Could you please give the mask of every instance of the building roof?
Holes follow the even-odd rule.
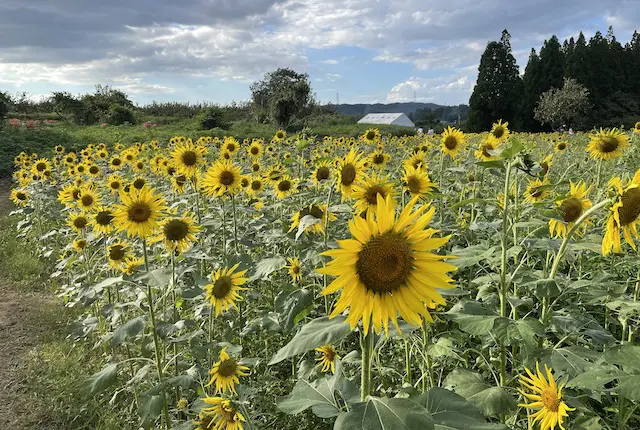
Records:
[[[400,125],[414,127],[414,123],[403,113],[371,113],[366,115],[358,121],[358,123],[371,124],[379,124]]]

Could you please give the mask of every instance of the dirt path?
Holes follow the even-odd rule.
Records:
[[[27,293],[15,290],[12,283],[0,278],[0,429],[21,428],[25,417],[30,414],[29,404],[26,400],[23,383],[19,367],[29,350],[36,345],[44,328],[38,324],[37,316],[45,306],[50,306],[52,298],[41,293]]]

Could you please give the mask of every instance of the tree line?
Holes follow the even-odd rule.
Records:
[[[561,43],[555,35],[545,41],[539,52],[532,48],[522,77],[512,51],[509,32],[505,29],[500,40],[489,42],[481,57],[477,81],[470,99],[470,109],[467,127],[471,132],[488,130],[496,119],[508,120],[514,129],[531,132],[548,131],[563,125],[577,129],[589,129],[593,127],[631,127],[640,116],[640,34],[636,31],[629,42],[623,46],[616,38],[611,27],[605,35],[597,31],[588,41],[581,31],[577,39],[571,38]]]

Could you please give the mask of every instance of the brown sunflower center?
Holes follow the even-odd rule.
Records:
[[[324,359],[330,362],[333,362],[335,358],[336,353],[334,349],[332,348],[327,348],[326,350],[325,348],[323,355],[324,355]]]
[[[81,204],[86,207],[89,206],[90,206],[94,203],[94,199],[92,195],[86,194],[81,197]]]
[[[137,189],[139,190],[143,188],[145,186],[146,182],[143,178],[139,178],[135,180],[132,185]]]
[[[277,136],[278,139],[282,139],[284,137],[284,133],[282,132],[277,132],[276,136]]]
[[[233,152],[237,149],[236,148],[235,144],[231,143],[230,143],[226,145],[226,147],[227,151],[232,152]]]
[[[143,202],[135,202],[128,210],[128,219],[133,222],[140,223],[144,223],[150,218],[151,214],[151,207],[147,203]]]
[[[126,254],[126,249],[124,246],[120,245],[113,245],[109,250],[109,259],[114,261],[118,261],[123,260]]]
[[[111,182],[110,183],[110,188],[115,190],[120,188],[121,185],[119,181],[113,181]]]
[[[245,188],[249,185],[249,179],[247,178],[242,178],[241,181],[241,185],[244,189]]]
[[[91,166],[89,169],[89,173],[95,175],[99,173],[99,168],[96,166]]]
[[[368,131],[366,134],[366,139],[369,140],[374,140],[376,136],[376,133],[373,131]]]
[[[255,146],[251,147],[250,151],[252,155],[258,155],[260,151],[259,147]]]
[[[622,205],[619,209],[620,222],[622,226],[628,225],[634,222],[640,215],[640,188],[632,188],[624,192],[621,199]]]
[[[566,143],[562,142],[558,144],[558,149],[562,151],[566,149]]]
[[[235,181],[235,176],[233,172],[226,170],[220,173],[220,182],[222,185],[227,186],[232,185]]]
[[[237,369],[238,365],[236,360],[230,358],[225,360],[221,361],[218,370],[219,375],[226,377],[230,377],[234,375]]]
[[[421,190],[421,181],[415,176],[411,176],[407,178],[407,186],[411,194],[419,194]]]
[[[233,280],[228,276],[222,276],[214,282],[214,285],[212,293],[215,298],[219,299],[223,299],[227,297],[233,286]]]
[[[387,194],[383,186],[376,184],[366,189],[364,196],[368,204],[373,205],[377,204],[377,196],[380,195],[384,198],[386,198]]]
[[[277,184],[278,191],[285,192],[289,191],[290,190],[292,185],[290,181],[288,180],[282,180]]]
[[[37,171],[41,172],[45,170],[47,166],[46,163],[42,162],[40,162],[36,164],[36,167]]]
[[[318,219],[323,219],[324,215],[323,209],[316,205],[312,205],[311,207],[305,208],[301,211],[300,215],[300,219],[301,218],[307,215],[310,215]]]
[[[485,144],[482,148],[482,155],[490,159],[491,155],[489,151],[490,151],[494,150],[493,146],[489,144]]]
[[[321,181],[329,179],[330,173],[330,172],[329,168],[322,166],[324,167],[320,167],[317,169],[316,176],[317,180]]]
[[[174,175],[176,171],[175,167],[171,166],[167,168],[167,173],[169,176],[173,176]]]
[[[560,403],[560,399],[556,391],[551,388],[547,387],[548,388],[543,389],[541,395],[543,406],[548,410],[552,412],[558,412],[559,407]]]
[[[188,236],[189,232],[189,226],[184,220],[178,219],[174,219],[169,221],[164,225],[163,229],[164,235],[167,240],[177,242],[184,239]]]
[[[175,182],[178,187],[181,187],[186,183],[187,179],[185,175],[180,175],[175,178]]]
[[[106,226],[110,225],[114,218],[114,217],[111,212],[112,211],[107,210],[105,211],[101,211],[97,213],[95,219],[98,224],[102,226]]]
[[[354,181],[356,177],[356,172],[357,174],[356,167],[352,164],[347,164],[342,168],[341,173],[341,181],[342,185],[347,186],[351,185]]]
[[[260,165],[256,163],[252,165],[252,171],[254,172],[258,172],[260,169]]]
[[[605,136],[599,138],[598,144],[598,148],[601,153],[609,153],[613,152],[618,149],[619,145],[618,140],[614,137]]]
[[[301,266],[295,265],[291,267],[292,272],[297,275],[298,274],[300,273],[300,267]]]
[[[356,271],[360,280],[368,291],[379,294],[393,293],[406,284],[412,269],[413,259],[413,253],[410,244],[403,235],[393,232],[388,232],[372,238],[366,243],[358,254],[356,265]]]
[[[373,158],[373,163],[376,164],[383,164],[385,159],[383,154],[375,154]]]
[[[458,141],[456,137],[454,136],[447,136],[447,137],[444,142],[445,147],[450,150],[454,150],[458,145]]]
[[[253,191],[257,191],[261,190],[262,186],[262,182],[258,180],[253,180],[251,184],[251,188]]]
[[[494,136],[499,139],[500,138],[504,135],[505,131],[503,127],[500,126],[496,128],[493,133]]]
[[[27,198],[25,193],[21,192],[17,192],[16,194],[16,198],[21,201],[25,201],[26,199]]]
[[[197,160],[197,154],[193,151],[185,151],[182,155],[181,159],[182,159],[183,164],[186,166],[192,166],[196,164]]]
[[[74,219],[73,224],[77,229],[82,229],[86,227],[87,223],[87,219],[83,217],[78,217]]]
[[[559,212],[565,222],[569,223],[574,222],[579,218],[582,213],[583,209],[582,204],[578,199],[574,198],[570,198],[563,201],[559,208]]]

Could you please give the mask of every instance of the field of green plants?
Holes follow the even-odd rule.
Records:
[[[87,404],[99,414],[96,402],[122,421],[98,428],[214,429],[219,430],[268,429],[635,429],[640,428],[640,348],[637,343],[640,303],[640,272],[636,247],[640,214],[640,122],[631,130],[608,129],[570,135],[514,133],[500,120],[486,133],[468,134],[449,126],[441,135],[397,136],[371,128],[352,138],[272,131],[272,138],[203,135],[187,129],[166,135],[147,128],[133,139],[112,135],[70,138],[51,150],[43,143],[38,153],[22,152],[13,161],[12,214],[21,246],[32,249],[53,268],[47,278],[61,306],[69,307],[77,318],[67,330],[70,340],[93,351],[90,363],[68,363],[100,369],[81,383]],[[32,130],[9,130],[27,140]]]

